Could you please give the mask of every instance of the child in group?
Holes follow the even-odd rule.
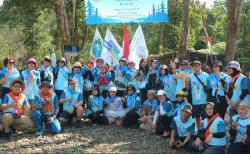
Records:
[[[171,133],[171,138],[169,142],[169,144],[170,148],[174,148],[179,149],[187,146],[188,145],[192,135],[195,131],[195,124],[194,119],[190,116],[192,115],[191,110],[192,112],[192,106],[188,104],[186,104],[181,110],[181,115],[178,115],[174,117],[171,123],[170,127],[172,128]]]
[[[145,101],[142,106],[141,113],[141,122],[142,122],[140,126],[141,129],[151,130],[153,129],[153,125],[155,125],[157,119],[154,119],[154,115],[156,111],[157,111],[159,106],[158,103],[157,99],[155,98],[156,92],[155,90],[148,90],[147,95],[148,99],[146,100]]]
[[[125,115],[125,111],[124,111],[122,102],[121,97],[117,96],[116,97],[117,89],[116,87],[111,87],[109,90],[109,95],[105,100],[105,104],[107,105],[106,114],[107,117],[109,121],[109,124],[113,124],[120,125],[122,122],[122,120]]]
[[[127,88],[127,95],[123,101],[123,106],[126,111],[126,115],[124,119],[122,124],[124,127],[139,128],[140,111],[141,105],[140,99],[135,89],[134,85],[129,85]]]
[[[164,90],[159,90],[157,93],[158,100],[160,105],[159,114],[155,114],[155,116],[160,116],[157,118],[158,120],[155,133],[158,135],[162,135],[162,137],[169,137],[170,135],[170,129],[171,131],[170,125],[172,120],[174,116],[174,108],[172,102],[166,97],[165,92]]]
[[[232,121],[230,131],[229,131],[231,139],[231,143],[227,151],[228,154],[245,153],[250,153],[250,116],[248,113],[248,106],[245,104],[240,104],[238,108],[238,114],[232,117]]]
[[[101,95],[100,92],[99,87],[98,85],[94,85],[92,92],[92,94],[89,98],[87,103],[87,107],[86,114],[87,118],[91,120],[94,125],[97,124],[104,125],[108,124],[108,119],[105,115],[104,110],[104,99]]]

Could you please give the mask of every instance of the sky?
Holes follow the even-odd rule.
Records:
[[[4,0],[0,0],[0,6],[1,6]]]

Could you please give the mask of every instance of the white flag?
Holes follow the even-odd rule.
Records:
[[[122,49],[115,39],[114,37],[108,28],[107,27],[105,39],[103,45],[103,47],[102,51],[101,56],[104,60],[105,63],[111,64],[111,63],[115,64],[119,64],[119,60],[122,55],[123,50]]]
[[[95,59],[96,59],[101,56],[102,49],[103,45],[103,41],[99,32],[98,28],[96,26],[96,29],[92,44],[90,52],[91,56]]]
[[[145,60],[148,56],[148,51],[145,40],[141,26],[139,25],[133,38],[130,45],[130,53],[128,59],[130,61],[134,61],[136,65],[137,70],[139,67],[139,63],[142,58],[145,58]]]

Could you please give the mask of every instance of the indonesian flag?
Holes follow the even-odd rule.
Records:
[[[128,61],[129,53],[130,55],[129,42],[129,36],[128,27],[127,23],[124,27],[123,43],[123,55]]]

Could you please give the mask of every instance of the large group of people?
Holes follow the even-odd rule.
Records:
[[[3,67],[0,72],[0,81],[1,87],[0,94],[1,104],[0,130],[7,139],[16,131],[24,129],[29,130],[35,127],[37,136],[42,136],[45,129],[49,129],[54,134],[60,133],[64,126],[74,124],[78,127],[81,127],[82,119],[87,118],[95,125],[120,125],[127,128],[144,129],[169,138],[169,146],[174,149],[187,148],[208,154],[221,153],[250,153],[250,117],[249,113],[250,95],[249,97],[250,82],[249,77],[242,75],[240,65],[237,61],[230,61],[226,66],[226,73],[223,72],[224,68],[221,62],[216,60],[211,64],[209,73],[202,69],[202,63],[195,57],[177,62],[172,61],[167,65],[160,64],[158,60],[147,61],[147,59],[141,59],[139,65],[139,69],[135,69],[135,62],[129,61],[125,58],[121,57],[118,64],[108,64],[100,57],[95,59],[89,59],[85,65],[79,62],[74,62],[72,66],[69,61],[62,57],[56,58],[54,51],[51,56],[44,57],[40,65],[34,58],[29,58],[27,62],[25,70],[18,70],[15,66],[15,59],[10,56],[6,56],[3,61]],[[224,121],[227,111],[230,119],[228,124]],[[227,143],[227,132],[230,136],[230,144]]]

